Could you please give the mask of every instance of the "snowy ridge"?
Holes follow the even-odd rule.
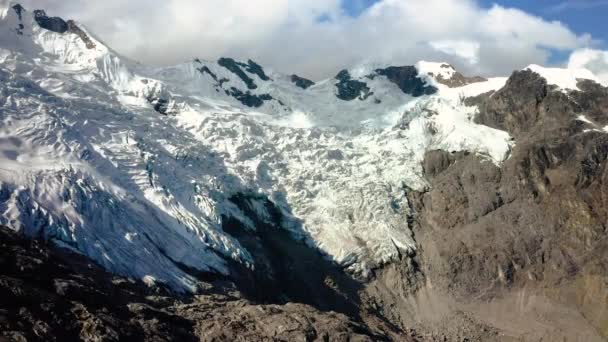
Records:
[[[48,239],[89,256],[111,271],[141,279],[163,282],[180,291],[196,291],[196,279],[183,269],[229,274],[227,259],[252,267],[255,257],[222,229],[222,217],[236,217],[252,230],[257,229],[229,198],[240,193],[265,195],[283,212],[283,229],[354,272],[365,275],[378,266],[408,255],[417,248],[405,222],[410,214],[406,191],[427,187],[420,164],[426,150],[473,151],[498,164],[508,157],[511,141],[508,133],[473,123],[476,108],[466,106],[462,99],[502,88],[508,78],[495,78],[452,89],[435,81],[429,72],[447,79],[456,72],[437,63],[422,62],[417,65],[418,75],[412,81],[433,86],[434,92],[415,96],[376,71],[384,67],[370,64],[348,70],[348,79],[329,78],[305,89],[295,85],[290,76],[266,72],[254,63],[225,60],[221,63],[197,60],[172,67],[152,68],[134,63],[112,51],[80,25],[76,24],[96,46],[92,48],[74,31],[59,33],[42,28],[28,11],[20,19],[11,6],[0,24],[0,224]],[[349,82],[362,92],[345,101],[337,97],[339,82]]]
[[[421,74],[428,76],[432,79],[434,77],[440,77],[444,79],[450,79],[457,71],[450,65],[445,63],[441,63],[424,61],[420,61],[415,65]]]
[[[526,68],[537,73],[547,80],[547,83],[558,86],[561,90],[580,90],[577,85],[579,79],[587,79],[599,83],[603,83],[592,72],[586,69],[570,69],[552,68],[548,68],[537,65],[531,65]]]
[[[194,289],[194,280],[176,267],[174,261],[202,270],[227,272],[224,261],[212,250],[245,262],[251,257],[239,248],[238,242],[218,233],[219,218],[203,204],[185,207],[165,190],[153,184],[162,180],[153,173],[154,161],[174,160],[154,139],[144,133],[149,128],[136,125],[125,128],[123,122],[137,120],[134,115],[112,107],[75,100],[64,102],[28,81],[10,75],[3,71],[0,76],[5,87],[0,101],[3,105],[0,141],[2,216],[2,223],[33,236],[41,236],[88,255],[107,268],[128,275],[153,275],[173,287]],[[172,171],[176,177],[186,177],[187,170],[176,168]]]

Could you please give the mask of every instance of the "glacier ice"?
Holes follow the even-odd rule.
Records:
[[[381,265],[411,254],[417,248],[406,222],[410,213],[406,192],[427,187],[420,164],[426,150],[474,151],[499,164],[508,156],[511,142],[508,133],[473,123],[476,108],[464,106],[461,99],[501,88],[507,78],[496,78],[458,88],[449,88],[428,77],[420,76],[439,90],[436,94],[413,97],[383,77],[366,77],[374,70],[364,66],[352,69],[351,76],[365,83],[373,94],[369,98],[344,101],[336,97],[336,79],[320,80],[306,89],[296,86],[289,75],[249,73],[255,89],[218,63],[198,60],[170,67],[154,68],[135,63],[114,52],[81,25],[77,24],[94,44],[86,44],[78,34],[69,31],[62,34],[39,28],[29,11],[20,18],[9,8],[0,22],[0,224],[51,241],[88,256],[111,271],[152,282],[162,282],[180,291],[196,291],[196,280],[187,269],[228,274],[228,259],[253,267],[255,257],[222,229],[222,217],[231,216],[248,221],[229,198],[238,193],[260,194],[271,200],[284,214],[283,228],[350,270],[363,275]],[[258,108],[247,107],[225,90],[233,88],[273,97]],[[166,106],[162,116],[155,107],[161,99]]]

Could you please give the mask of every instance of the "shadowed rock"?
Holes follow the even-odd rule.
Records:
[[[255,83],[241,68],[241,63],[236,62],[233,58],[221,58],[217,61],[219,65],[227,69],[233,73],[241,79],[246,85],[248,89],[255,89],[258,87]]]
[[[248,60],[247,64],[239,62],[231,58],[221,58],[217,61],[219,65],[227,69],[233,73],[241,79],[246,85],[248,89],[252,90],[257,88],[257,86],[252,78],[248,76],[245,72],[246,71],[249,73],[257,75],[260,79],[265,81],[269,81],[270,79],[264,72],[263,68],[252,60]]]
[[[296,86],[301,88],[303,89],[307,89],[315,84],[316,83],[312,81],[294,74],[290,77],[291,82],[295,84]]]
[[[273,100],[272,96],[268,94],[264,94],[256,95],[251,93],[250,91],[244,92],[234,87],[231,87],[230,90],[226,90],[226,94],[235,98],[244,105],[249,107],[258,108],[262,106],[265,101]]]
[[[0,340],[17,341],[102,341],[322,341],[366,341],[411,340],[406,336],[398,336],[378,322],[379,328],[372,328],[364,323],[334,312],[322,312],[308,305],[289,303],[284,305],[256,304],[244,299],[226,283],[207,284],[205,293],[189,298],[174,296],[165,289],[113,276],[83,257],[37,241],[26,240],[5,226],[0,228]]]
[[[161,114],[166,115],[168,114],[169,108],[169,101],[162,98],[150,97],[146,99],[153,107],[155,111]]]
[[[217,83],[218,80],[217,75],[210,70],[207,66],[201,66],[203,67],[196,69],[202,74],[207,74],[211,76]]]
[[[435,77],[435,79],[438,83],[443,84],[451,88],[455,88],[464,86],[469,84],[488,81],[487,79],[479,76],[468,77],[455,70],[454,67],[448,64],[443,64],[439,67],[449,70],[453,72],[451,77],[446,79],[441,75],[434,75],[432,72],[428,75]]]
[[[338,81],[335,85],[337,89],[337,93],[336,96],[340,99],[346,101],[351,101],[355,99],[364,100],[373,94],[365,82],[360,81],[352,79],[350,73],[346,70],[342,70],[335,77]]]
[[[67,23],[63,19],[59,17],[47,17],[45,10],[34,10],[34,17],[39,26],[50,31],[63,34],[63,33],[67,32],[69,28]]]
[[[408,66],[396,67],[392,66],[384,69],[375,69],[375,75],[385,76],[390,81],[398,86],[405,94],[409,94],[415,97],[435,94],[438,90],[433,86],[427,85],[425,81],[419,77],[417,69],[413,66]]]
[[[19,21],[21,21],[23,20],[22,15],[23,17],[23,12],[25,11],[24,7],[20,4],[14,4],[16,5],[12,6],[13,10],[14,10],[18,17]]]
[[[245,67],[245,70],[250,73],[257,75],[260,79],[264,81],[268,81],[271,80],[265,73],[262,67],[258,64],[253,61],[253,60],[249,59],[246,65],[241,63],[241,66]]]
[[[15,4],[17,5],[12,6],[13,11],[14,10],[18,17],[20,23],[18,25],[15,29],[17,33],[17,34],[21,35],[23,34],[24,24],[22,23],[23,17],[23,12],[26,10],[19,4]]]

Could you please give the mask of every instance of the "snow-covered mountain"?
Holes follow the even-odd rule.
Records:
[[[171,67],[155,68],[141,65],[117,54],[80,24],[11,4],[0,13],[0,224],[36,237],[41,237],[90,257],[110,271],[150,282],[162,282],[180,291],[196,291],[196,271],[229,274],[232,261],[254,268],[256,255],[225,230],[224,223],[232,217],[252,232],[259,228],[255,222],[276,221],[296,239],[305,242],[353,272],[365,276],[370,270],[412,253],[416,248],[407,222],[412,213],[405,194],[412,189],[421,190],[428,186],[420,165],[426,151],[437,149],[478,153],[497,165],[507,158],[513,142],[508,133],[473,122],[477,108],[465,99],[503,88],[507,78],[466,77],[444,63],[419,62],[414,66],[363,65],[339,72],[335,77],[317,83],[298,76],[269,72],[255,62],[221,58],[216,62],[197,60]],[[579,78],[596,79],[589,71],[529,67],[562,89],[574,89]]]

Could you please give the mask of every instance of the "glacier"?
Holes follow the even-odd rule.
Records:
[[[229,261],[252,268],[256,257],[221,228],[224,218],[233,216],[254,232],[256,227],[230,198],[240,193],[267,197],[282,212],[281,228],[353,273],[365,277],[376,268],[414,253],[417,247],[407,222],[411,212],[406,192],[427,188],[420,163],[428,150],[467,151],[477,153],[498,164],[506,159],[513,144],[509,133],[474,123],[475,107],[466,105],[464,99],[500,89],[508,78],[489,78],[451,88],[440,81],[454,77],[456,71],[443,63],[421,62],[411,68],[391,69],[384,65],[363,64],[341,72],[343,79],[332,78],[313,83],[307,88],[296,85],[292,76],[264,70],[253,61],[242,62],[229,59],[216,62],[196,60],[170,67],[149,67],[130,60],[113,51],[78,22],[69,22],[65,33],[42,28],[39,16],[12,3],[0,13],[0,224],[86,255],[113,273],[163,283],[178,291],[197,292],[197,279],[189,270],[229,275]],[[402,76],[414,72],[408,83],[391,81],[388,70]],[[340,82],[349,93],[350,101],[338,97]],[[404,89],[411,86],[423,91],[406,93]],[[259,215],[266,215],[260,203]]]

